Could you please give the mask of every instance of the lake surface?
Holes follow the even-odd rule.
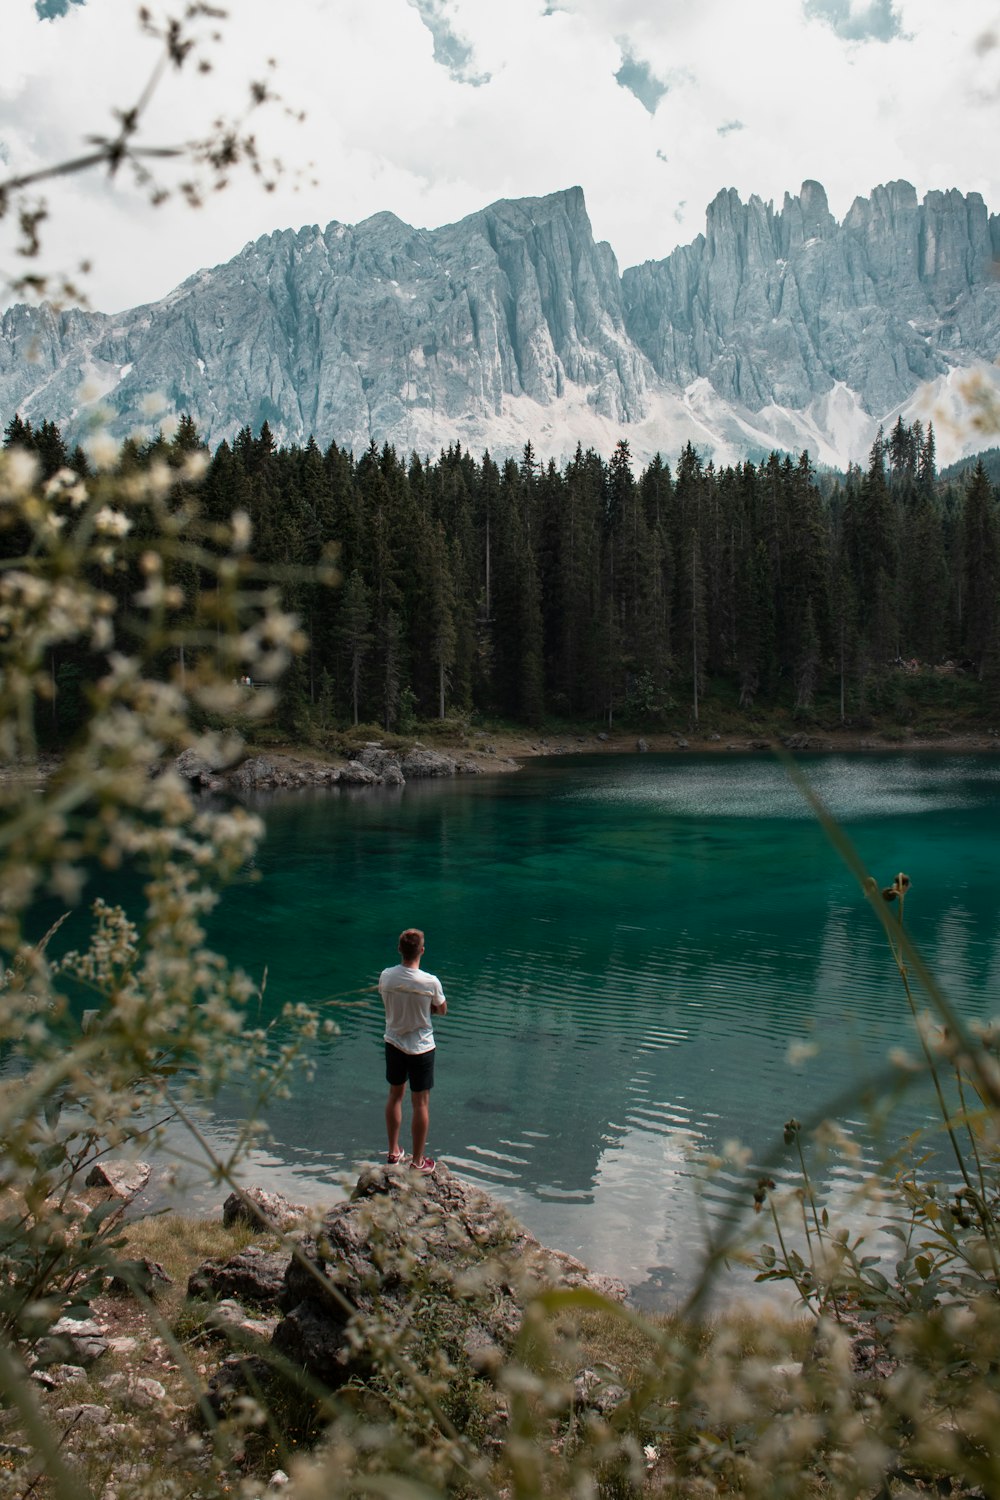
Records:
[[[750,1167],[725,1166],[699,1195],[697,1156],[740,1141],[756,1163],[767,1159],[787,1118],[818,1119],[825,1102],[879,1072],[891,1047],[914,1044],[904,996],[876,919],[783,768],[771,757],[730,754],[567,758],[533,762],[518,774],[410,784],[405,789],[314,793],[259,803],[268,827],[252,876],[227,892],[211,926],[211,940],[258,978],[267,968],[267,1010],[294,999],[316,1004],[339,1024],[340,1036],[315,1044],[315,1080],[271,1108],[272,1146],[258,1156],[253,1176],[300,1198],[324,1198],[362,1162],[384,1154],[382,1010],[374,985],[406,925],[426,930],[425,966],[442,979],[450,1014],[437,1023],[438,1065],[428,1150],[505,1200],[539,1237],[626,1281],[643,1304],[670,1304],[690,1285],[702,1240],[698,1201],[709,1214],[750,1199]],[[800,763],[882,884],[904,869],[913,881],[906,921],[934,970],[967,1016],[992,1015],[1000,962],[996,844],[1000,823],[1000,757],[873,756],[801,758]],[[859,1131],[863,1157],[831,1168],[832,1191],[846,1196],[875,1156],[858,1099],[840,1117]],[[242,1100],[223,1098],[213,1128],[224,1139],[240,1118]],[[795,1059],[800,1041],[816,1047],[815,1056]]]

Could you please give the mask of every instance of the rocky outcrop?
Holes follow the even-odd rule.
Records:
[[[595,1275],[573,1257],[546,1249],[492,1197],[459,1179],[440,1162],[434,1174],[425,1178],[404,1168],[373,1167],[361,1174],[352,1199],[326,1211],[316,1232],[303,1239],[296,1255],[244,1251],[225,1262],[209,1262],[192,1276],[190,1290],[202,1296],[210,1292],[266,1305],[278,1297],[285,1314],[272,1335],[275,1350],[333,1387],[369,1372],[379,1328],[390,1330],[407,1320],[415,1289],[421,1286],[428,1310],[437,1297],[448,1312],[442,1323],[449,1357],[483,1368],[503,1355],[520,1329],[523,1306],[532,1292],[546,1285],[587,1286],[615,1300],[624,1300],[625,1288],[614,1279]],[[239,1289],[258,1277],[262,1279],[249,1291]],[[476,1282],[480,1295],[463,1295]]]
[[[102,401],[112,412],[112,432],[124,434],[143,422],[143,398],[162,391],[176,410],[191,412],[211,443],[266,420],[283,441],[304,441],[311,432],[362,452],[377,433],[408,449],[437,448],[445,429],[467,421],[485,445],[507,401],[527,400],[545,408],[558,403],[569,383],[583,387],[592,406],[615,422],[629,422],[644,409],[645,362],[624,331],[619,270],[609,246],[595,243],[579,187],[540,198],[498,202],[460,222],[434,230],[415,229],[385,212],[354,226],[337,223],[276,232],[251,243],[229,264],[193,275],[163,301],[112,318],[17,307],[0,318],[0,409],[56,417],[75,436],[87,423],[74,417],[87,370],[108,387]]]
[[[285,755],[268,757],[252,755],[231,770],[214,770],[188,750],[174,762],[175,769],[196,788],[215,791],[227,790],[239,797],[270,791],[331,787],[350,788],[403,787],[407,780],[481,773],[484,768],[471,754],[448,755],[417,745],[405,753],[387,749],[377,742],[369,742],[342,766]],[[497,761],[499,768],[511,768],[514,762]]]
[[[995,357],[1000,337],[1000,289],[992,269],[1000,249],[1000,223],[976,192],[932,191],[921,201],[905,181],[877,187],[837,223],[820,183],[809,181],[779,206],[726,189],[708,207],[705,233],[665,258],[619,272],[610,247],[595,241],[580,188],[494,204],[454,224],[424,231],[383,212],[355,226],[334,223],[265,235],[223,266],[197,272],[160,302],[114,316],[18,306],[0,315],[0,412],[58,421],[70,442],[85,436],[94,413],[79,396],[85,381],[98,388],[116,437],[150,424],[143,403],[163,392],[168,414],[190,413],[211,445],[266,420],[279,442],[334,441],[360,454],[374,441],[428,454],[454,442],[505,457],[531,440],[540,454],[569,458],[578,439],[607,451],[624,434],[638,460],[691,442],[729,457],[784,446],[843,462],[865,456],[878,421],[890,419],[924,382]]]

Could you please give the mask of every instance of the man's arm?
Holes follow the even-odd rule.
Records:
[[[431,1002],[430,1009],[432,1014],[439,1015],[443,1015],[447,1014],[447,1002],[440,984],[438,984],[435,997]]]

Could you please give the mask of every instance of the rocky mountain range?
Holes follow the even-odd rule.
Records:
[[[933,417],[943,461],[982,444],[962,428],[962,381],[975,369],[989,382],[1000,347],[1000,222],[977,193],[931,192],[919,203],[914,187],[901,181],[877,187],[838,223],[818,182],[807,182],[780,207],[723,190],[708,207],[706,233],[667,257],[620,272],[609,244],[595,241],[579,187],[532,199],[504,200],[442,229],[417,229],[384,212],[354,226],[338,223],[264,235],[223,266],[197,272],[163,300],[116,315],[17,305],[0,316],[0,418],[55,419],[72,440],[86,432],[98,404],[117,438],[188,411],[211,445],[265,419],[281,442],[334,441],[359,453],[373,440],[432,454],[457,439],[475,453],[517,454],[529,439],[540,457],[567,458],[579,442],[608,454],[620,436],[642,462],[658,450],[670,460],[687,440],[718,462],[807,447],[817,463],[839,466],[864,457],[879,423]]]

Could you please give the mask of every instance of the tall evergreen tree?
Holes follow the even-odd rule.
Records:
[[[980,674],[997,635],[998,611],[998,589],[1000,585],[1000,554],[996,500],[981,460],[973,472],[966,489],[962,514],[964,565],[964,596],[962,649]]]

